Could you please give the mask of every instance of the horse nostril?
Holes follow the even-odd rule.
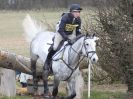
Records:
[[[93,59],[94,63],[96,60],[94,57]]]

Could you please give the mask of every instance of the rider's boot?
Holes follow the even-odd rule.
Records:
[[[52,62],[52,57],[55,53],[56,51],[52,49],[54,48],[52,48],[50,49],[45,62],[44,66],[45,66],[49,67],[50,65],[51,60]]]

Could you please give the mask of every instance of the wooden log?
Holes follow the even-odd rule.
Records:
[[[17,55],[13,53],[10,53],[6,51],[0,51],[0,67],[1,67],[14,70],[20,71],[24,73],[31,74],[31,71],[30,58],[24,57],[20,55]],[[43,67],[43,63],[40,61],[38,61],[37,64],[37,74],[38,74],[42,73]]]

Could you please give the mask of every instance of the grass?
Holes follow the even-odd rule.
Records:
[[[123,99],[124,95],[124,93],[118,92],[107,92],[97,91],[93,91],[92,90],[90,99]],[[87,94],[88,96],[87,92],[85,92],[82,99],[88,99]]]
[[[123,99],[124,95],[124,93],[118,92],[105,92],[97,91],[93,91],[92,90],[90,99]],[[0,97],[0,99],[33,99],[33,97],[29,96],[23,96],[9,97],[11,98],[4,96],[6,97]],[[88,99],[87,92],[84,92],[83,98],[81,99]]]
[[[40,11],[18,11],[20,12],[14,11],[0,11],[0,21],[1,19],[0,24],[0,49],[5,50],[7,50],[11,52],[15,52],[15,53],[27,56],[29,56],[29,44],[26,42],[24,37],[23,34],[22,22],[27,13],[29,13],[31,16],[40,21],[44,21],[47,20],[47,23],[53,24],[57,23],[57,22],[59,18],[59,16],[61,12],[56,12]]]
[[[11,97],[3,96],[5,97],[0,97],[0,99],[32,99],[32,97],[28,96],[21,96]]]

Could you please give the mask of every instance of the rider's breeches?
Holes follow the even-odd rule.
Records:
[[[53,47],[54,50],[57,50],[57,48],[60,43],[63,39],[63,37],[58,33],[55,34],[55,35]]]
[[[58,33],[55,34],[55,35],[53,47],[54,50],[57,50],[58,46],[63,39],[63,37]],[[72,40],[73,39],[77,36],[75,35],[71,34],[73,35],[68,35],[68,38]]]

